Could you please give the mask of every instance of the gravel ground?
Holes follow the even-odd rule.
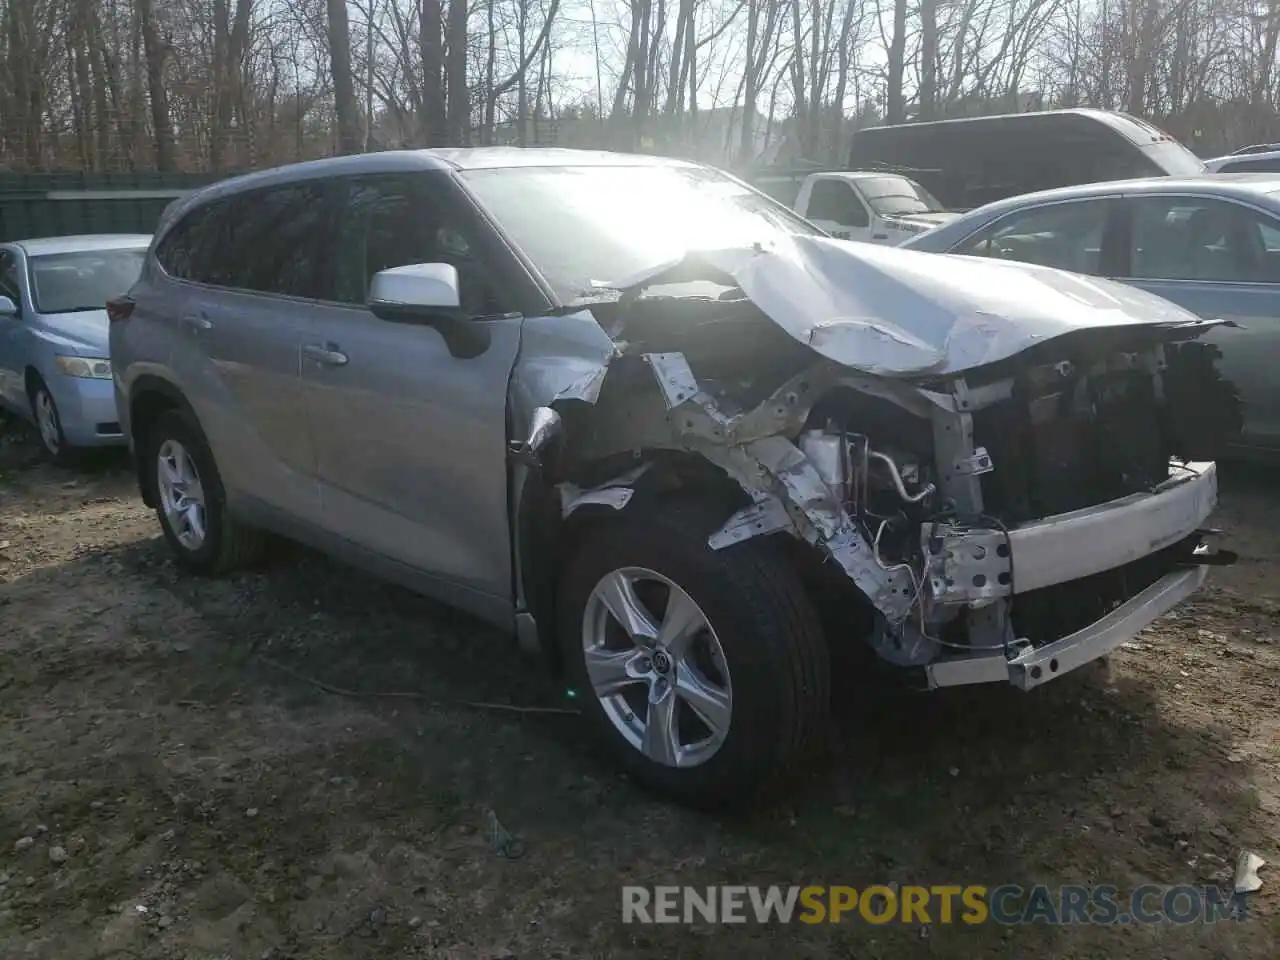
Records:
[[[1280,500],[1274,472],[1228,471],[1221,518],[1243,559],[1110,661],[1029,694],[993,688],[938,696],[873,693],[852,679],[842,683],[834,760],[782,806],[713,821],[646,798],[582,745],[573,715],[491,709],[474,703],[566,708],[562,691],[485,626],[297,548],[282,547],[265,569],[217,581],[190,579],[169,563],[154,517],[140,504],[121,456],[105,456],[75,472],[46,467],[12,425],[0,427],[0,957],[80,958],[649,957],[1012,957],[1275,958],[1280,950],[1280,606]],[[858,920],[828,926],[642,927],[620,923],[621,883],[1087,883],[1225,883],[1242,847],[1270,861],[1244,923],[1142,927],[872,927]],[[495,852],[493,817],[523,845]]]

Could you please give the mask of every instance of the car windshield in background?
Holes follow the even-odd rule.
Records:
[[[29,258],[32,298],[37,311],[46,314],[77,312],[105,309],[107,300],[125,294],[139,277],[146,252],[145,248],[139,247],[38,255]]]
[[[895,177],[859,178],[858,186],[876,213],[882,216],[900,216],[913,214],[943,212],[945,207],[923,187],[906,178]]]
[[[1162,171],[1171,176],[1199,176],[1206,173],[1204,162],[1182,143],[1171,138],[1158,141],[1142,147],[1142,152],[1158,164]]]
[[[664,166],[588,166],[580,167],[532,167],[473,170],[462,175],[477,199],[540,271],[561,299],[569,303],[588,297],[595,284],[617,282],[648,268],[678,259],[690,250],[749,246],[793,235],[821,235],[820,231],[775,202],[719,172],[708,168]]]

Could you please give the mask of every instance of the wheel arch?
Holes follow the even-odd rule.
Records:
[[[743,489],[718,467],[697,454],[676,450],[647,448],[576,464],[570,476],[562,478],[588,489],[643,465],[648,469],[631,484],[632,498],[619,509],[601,503],[584,503],[565,517],[558,480],[531,471],[523,487],[515,520],[518,575],[526,609],[536,621],[538,651],[557,672],[563,667],[557,636],[556,593],[560,575],[588,531],[670,496],[695,494],[722,505],[725,519],[750,501]]]
[[[182,391],[169,380],[155,374],[145,374],[134,380],[129,393],[129,427],[133,464],[141,497],[148,507],[156,507],[158,501],[153,475],[146,462],[147,452],[150,448],[150,430],[161,415],[170,410],[180,410],[201,433],[203,433],[199,419]]]

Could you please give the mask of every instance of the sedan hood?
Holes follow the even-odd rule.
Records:
[[[797,340],[837,363],[868,373],[886,376],[949,375],[997,362],[1053,338],[1087,328],[1157,326],[1170,329],[1215,326],[1161,298],[1126,285],[1049,268],[997,260],[926,253],[818,237],[796,237],[769,247],[696,252],[612,286],[634,293],[656,284],[708,280],[736,287],[764,313]]]
[[[105,309],[41,315],[36,330],[46,339],[64,346],[73,348],[84,355],[108,357],[109,320]]]

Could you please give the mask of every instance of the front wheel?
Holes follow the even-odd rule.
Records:
[[[37,376],[31,390],[30,398],[35,422],[43,453],[53,463],[59,466],[70,467],[78,464],[80,451],[69,444],[65,435],[57,405],[46,383]]]
[[[558,622],[562,649],[575,686],[582,692],[588,719],[609,750],[637,780],[691,805],[707,806],[746,802],[785,773],[821,733],[829,707],[828,654],[818,617],[799,580],[776,543],[754,539],[717,552],[710,549],[706,539],[723,521],[724,510],[690,501],[658,504],[587,530],[561,582]]]

